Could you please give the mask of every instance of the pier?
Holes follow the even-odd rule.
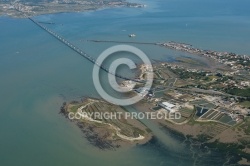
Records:
[[[120,43],[133,44],[137,44],[152,45],[161,45],[162,43],[147,42],[143,42],[131,41],[120,41],[106,40],[86,40],[89,42],[98,42],[113,43]]]

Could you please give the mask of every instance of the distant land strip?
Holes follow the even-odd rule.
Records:
[[[96,40],[90,39],[92,40],[86,40],[89,42],[100,42],[115,43],[122,43],[137,44],[141,44],[156,45],[161,45],[162,43],[147,42],[143,42],[131,41],[120,41],[106,40]]]

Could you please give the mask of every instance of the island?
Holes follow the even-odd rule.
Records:
[[[131,117],[127,118],[126,115],[127,112],[125,108],[109,103],[100,99],[87,98],[79,102],[74,101],[70,103],[64,103],[61,109],[61,113],[67,118],[76,123],[76,124],[83,132],[90,143],[101,149],[115,149],[121,147],[128,147],[146,143],[152,138],[152,134],[150,130],[142,123],[138,120]]]

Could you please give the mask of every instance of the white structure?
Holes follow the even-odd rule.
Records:
[[[162,107],[171,112],[175,112],[177,110],[174,110],[175,107],[177,107],[173,104],[166,102],[162,102],[161,105]]]
[[[250,86],[250,81],[241,81],[241,83],[239,83],[243,86],[248,87]]]

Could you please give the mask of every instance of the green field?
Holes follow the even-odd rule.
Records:
[[[182,108],[181,107],[180,112],[182,116],[182,117],[189,118],[192,114],[194,111],[194,110],[186,108]]]
[[[250,101],[243,101],[245,102],[241,102],[240,105],[247,108],[250,108]]]
[[[187,118],[183,117],[179,118],[181,119],[172,119],[173,121],[177,123],[181,123],[185,121]]]
[[[245,132],[246,134],[250,134],[250,117],[246,118],[244,123],[240,126]]]
[[[229,93],[233,95],[246,97],[250,97],[250,88],[244,89],[240,89],[234,88],[236,89],[232,89],[228,90],[228,94]]]

